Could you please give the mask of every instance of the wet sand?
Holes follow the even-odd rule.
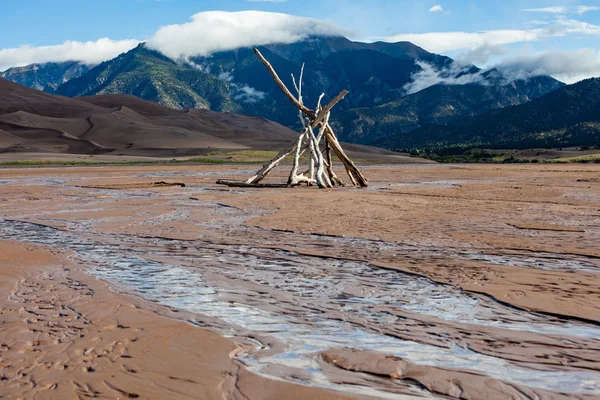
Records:
[[[0,241],[1,290],[0,383],[1,398],[140,398],[167,399],[230,398],[234,399],[279,398],[277,394],[285,391],[292,398],[338,398],[342,397],[284,383],[271,381],[247,373],[232,357],[239,349],[234,343],[208,330],[198,328],[185,322],[187,317],[163,307],[149,304],[136,297],[122,295],[113,291],[104,283],[92,278],[81,268],[69,261],[63,252],[10,241]]]
[[[373,186],[368,189],[231,189],[213,184],[216,179],[241,179],[255,169],[247,166],[176,166],[8,169],[0,170],[0,257],[3,279],[1,304],[0,393],[13,397],[73,398],[96,393],[97,397],[184,398],[311,398],[408,396],[466,398],[594,398],[600,396],[600,204],[600,167],[592,165],[528,165],[492,166],[405,165],[367,167],[365,171]]]

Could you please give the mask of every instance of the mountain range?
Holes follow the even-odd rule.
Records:
[[[547,76],[532,77],[526,81],[518,80],[505,85],[493,81],[503,79],[497,76],[496,70],[483,74],[483,83],[471,83],[459,85],[450,85],[438,84],[402,98],[382,105],[350,109],[338,116],[336,120],[340,137],[347,141],[359,143],[386,143],[386,137],[411,133],[426,125],[446,125],[463,118],[480,115],[490,111],[516,105],[525,104],[565,85]]]
[[[478,116],[487,116],[479,121],[489,120],[488,113],[529,103],[561,88],[564,84],[549,76],[534,76],[527,79],[514,79],[508,74],[495,69],[484,71],[472,65],[461,65],[448,57],[431,53],[408,42],[388,43],[359,43],[340,37],[312,37],[296,43],[259,46],[260,51],[271,63],[287,86],[293,88],[292,74],[297,78],[304,63],[303,100],[313,108],[320,94],[325,93],[325,102],[344,89],[351,92],[336,108],[331,121],[343,141],[397,148],[479,142],[468,138],[471,133],[455,127],[471,127]],[[297,111],[274,83],[270,75],[249,47],[181,60],[172,60],[142,44],[130,51],[89,69],[77,63],[51,63],[11,69],[2,73],[1,77],[41,90],[70,97],[115,94],[128,94],[159,103],[174,109],[207,109],[218,111],[242,113],[266,118],[298,130]],[[436,129],[445,140],[436,141]]]
[[[5,71],[0,73],[1,78],[26,86],[39,90],[53,92],[61,85],[72,79],[80,77],[89,71],[89,67],[74,61],[69,62],[34,64],[22,67],[11,68]]]
[[[158,52],[147,49],[143,44],[136,48],[109,61],[102,63],[81,76],[73,79],[57,87],[56,93],[70,97],[88,96],[103,94],[130,94],[146,100],[154,101],[175,109],[184,109],[188,108],[207,109],[218,111],[233,111],[238,108],[229,95],[229,85],[223,80],[194,68],[179,65]]]
[[[456,120],[446,125],[427,125],[408,133],[397,134],[387,138],[381,138],[376,144],[389,148],[399,149],[404,148],[425,148],[435,151],[454,148],[458,150],[473,148],[515,148],[519,149],[548,147],[593,146],[600,145],[600,78],[591,78],[559,89],[530,102],[524,104],[491,111],[478,116]]]

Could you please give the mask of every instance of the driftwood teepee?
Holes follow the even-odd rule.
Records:
[[[292,77],[297,97],[292,94],[279,77],[273,67],[255,47],[254,52],[270,72],[274,80],[288,98],[299,109],[299,116],[303,126],[303,130],[294,144],[281,152],[254,175],[245,182],[227,181],[217,181],[217,183],[230,186],[245,187],[256,187],[267,186],[288,187],[303,184],[311,185],[315,184],[322,188],[329,188],[335,185],[346,186],[345,182],[338,177],[333,170],[332,157],[332,151],[344,166],[352,184],[356,186],[367,187],[369,182],[343,150],[329,122],[331,109],[349,93],[345,90],[340,93],[327,105],[322,108],[321,103],[324,93],[320,96],[315,111],[304,105],[302,96],[303,66],[298,80]],[[263,185],[259,183],[282,161],[293,153],[294,160],[287,184],[273,185]],[[305,151],[310,154],[308,170],[299,174],[300,158]]]

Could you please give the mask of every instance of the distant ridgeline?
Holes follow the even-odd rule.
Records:
[[[260,50],[279,73],[285,84],[292,88],[291,74],[298,74],[304,62],[305,66],[303,97],[307,104],[314,104],[323,90],[329,99],[345,88],[351,92],[338,106],[340,111],[331,122],[341,140],[396,149],[489,146],[525,147],[558,143],[564,146],[588,144],[597,141],[598,131],[594,112],[584,110],[594,106],[594,87],[599,84],[594,80],[581,83],[586,89],[578,89],[577,85],[564,88],[564,84],[548,76],[538,76],[523,80],[512,80],[498,70],[483,71],[474,66],[462,66],[447,57],[431,53],[408,42],[390,43],[359,43],[340,37],[313,37],[297,43],[260,46]],[[5,79],[41,90],[72,97],[106,94],[129,94],[177,109],[191,108],[238,112],[271,119],[294,129],[298,128],[294,108],[272,83],[271,78],[250,48],[244,48],[184,60],[172,60],[142,44],[134,49],[90,69],[76,62],[43,64],[10,69],[0,74]],[[573,109],[565,114],[561,108],[564,102],[573,103]]]
[[[592,78],[564,87],[525,104],[490,111],[479,116],[451,121],[446,126],[434,125],[426,125],[411,132],[396,135],[378,140],[377,145],[397,149],[425,149],[432,152],[455,154],[474,148],[507,149],[520,149],[552,147],[557,148],[575,146],[600,146],[600,78]]]

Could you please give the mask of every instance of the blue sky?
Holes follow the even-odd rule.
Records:
[[[116,44],[113,53],[129,48],[136,42],[152,38],[160,27],[172,24],[185,24],[197,13],[214,10],[229,11],[254,10],[282,13],[327,21],[353,39],[367,41],[381,39],[390,41],[410,40],[431,51],[446,54],[464,61],[491,66],[495,64],[514,65],[526,61],[530,64],[535,62],[534,56],[540,59],[554,53],[555,57],[544,61],[555,69],[549,72],[555,75],[572,75],[571,80],[596,74],[600,75],[600,0],[531,0],[527,1],[507,0],[498,1],[482,0],[461,1],[457,0],[303,0],[272,1],[224,0],[218,1],[186,0],[26,0],[19,2],[2,2],[0,18],[0,69],[33,60],[43,62],[50,49],[39,56],[37,47],[58,45],[68,41],[84,42],[107,38],[120,43]],[[566,56],[575,61],[586,57],[585,69],[570,71]],[[107,48],[111,43],[103,43],[101,54],[112,54]],[[26,56],[16,48],[29,45]],[[77,54],[78,49],[71,49],[71,54]],[[61,47],[51,51],[60,52]]]
[[[470,1],[446,0],[290,0],[283,2],[253,2],[245,0],[161,0],[28,0],[19,2],[4,2],[0,16],[0,48],[13,47],[25,44],[40,45],[50,45],[69,40],[95,40],[101,37],[117,39],[135,38],[143,40],[149,37],[162,25],[186,22],[192,15],[202,11],[222,10],[227,11],[256,10],[281,12],[301,16],[332,20],[339,26],[352,32],[355,39],[389,36],[400,33],[420,33],[438,31],[461,31],[470,32],[503,29],[519,29],[525,27],[528,21],[546,19],[553,14],[526,12],[521,10],[536,8],[585,5],[600,6],[600,1],[558,1],[474,0]],[[576,15],[580,20],[600,25],[600,11]],[[434,5],[440,5],[446,12],[428,12]],[[569,40],[574,47],[578,44],[578,40]]]

